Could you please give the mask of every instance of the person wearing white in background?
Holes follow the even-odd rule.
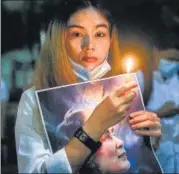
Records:
[[[1,139],[2,145],[1,143],[2,148],[1,146],[2,151],[1,151],[2,153],[1,158],[3,163],[6,164],[7,162],[7,149],[6,145],[3,144],[3,140],[5,140],[6,136],[7,120],[6,116],[7,106],[9,98],[9,91],[6,83],[2,77],[1,80],[1,90],[0,94],[1,104]]]
[[[161,119],[162,127],[162,136],[160,140],[156,140],[160,143],[156,153],[160,163],[165,173],[179,173],[179,36],[174,33],[168,33],[163,32],[162,38],[161,36],[156,43],[156,47],[154,49],[155,66],[153,74],[152,89],[150,98],[146,107],[149,111],[156,112]],[[144,84],[143,74],[140,72],[137,73],[140,85],[143,90]]]
[[[6,83],[2,77],[1,79],[1,138],[5,138],[5,133],[6,123],[6,119],[5,115],[6,117],[6,112],[7,104],[9,97],[9,93],[8,88],[6,84]]]

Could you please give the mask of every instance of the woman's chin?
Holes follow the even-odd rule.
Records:
[[[85,68],[89,71],[91,71],[97,67],[97,65],[95,64],[85,64],[84,67]]]
[[[105,172],[106,173],[120,173],[120,172],[128,170],[130,168],[130,164],[128,160],[124,161],[120,161],[119,163],[110,164],[106,165],[100,165],[101,170]]]
[[[128,160],[126,160],[110,167],[111,168],[107,171],[114,173],[117,173],[128,170],[130,168],[130,164]]]
[[[125,170],[128,170],[130,167],[130,163],[127,159],[126,163]]]
[[[100,65],[102,62],[97,61],[95,62],[82,62],[82,64],[81,65],[89,71],[91,71]]]

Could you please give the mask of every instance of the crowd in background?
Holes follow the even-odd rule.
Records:
[[[157,153],[159,160],[164,167],[167,161],[162,161],[164,152],[166,153],[165,149],[170,147],[173,152],[168,152],[171,157],[170,161],[176,161],[179,165],[179,135],[179,47],[179,1],[175,0],[141,0],[135,1],[127,0],[118,2],[109,0],[101,0],[105,5],[111,8],[112,13],[117,23],[120,36],[119,36],[121,51],[120,59],[121,63],[127,53],[132,52],[136,57],[136,65],[132,71],[139,73],[141,86],[143,86],[143,94],[144,102],[147,108],[157,113],[162,118],[163,130],[163,135],[161,139],[161,145],[160,149]],[[24,90],[33,84],[33,74],[36,61],[45,37],[45,32],[56,5],[59,1],[55,0],[51,1],[37,1],[2,1],[2,25],[1,68],[1,141],[2,147],[1,152],[1,162],[5,172],[11,173],[16,173],[16,158],[14,132],[14,125],[16,117],[18,103]],[[175,166],[171,164],[169,168],[164,168],[165,172],[179,171],[179,167]]]

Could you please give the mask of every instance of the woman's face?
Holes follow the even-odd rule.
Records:
[[[103,139],[102,147],[97,151],[95,161],[98,165],[102,171],[116,173],[114,172],[118,172],[129,169],[130,165],[126,155],[126,151],[124,150],[124,146],[123,141],[116,137],[111,134],[107,134]]]
[[[93,8],[88,8],[78,11],[71,16],[67,23],[66,42],[66,48],[67,54],[72,60],[86,68],[90,71],[91,70],[92,70],[99,65],[105,60],[108,55],[109,50],[110,46],[110,34],[109,23],[107,19],[99,12]]]

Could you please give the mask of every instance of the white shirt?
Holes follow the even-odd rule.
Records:
[[[7,102],[9,97],[8,90],[7,86],[3,78],[1,78],[1,90],[0,95],[1,93],[0,99],[1,101],[6,102]]]
[[[18,161],[18,165],[19,173],[73,173],[67,157],[66,152],[64,148],[60,150],[53,154],[51,150],[50,151],[50,146],[47,142],[47,138],[45,134],[40,115],[38,111],[38,107],[35,95],[35,88],[31,88],[23,93],[19,105],[15,127],[16,148]]]
[[[179,173],[179,114],[175,114],[177,115],[171,117],[161,118],[162,128],[162,136],[160,142],[159,148],[156,152],[156,154],[163,169],[164,173]],[[153,87],[151,95],[148,103],[146,107],[149,110],[155,111],[158,109],[168,101],[174,102],[178,107],[179,103],[179,79],[177,74],[173,75],[171,78],[164,80],[159,71],[155,71],[153,74]],[[143,91],[144,87],[144,79],[143,75],[141,71],[137,72],[139,82],[142,89]]]

